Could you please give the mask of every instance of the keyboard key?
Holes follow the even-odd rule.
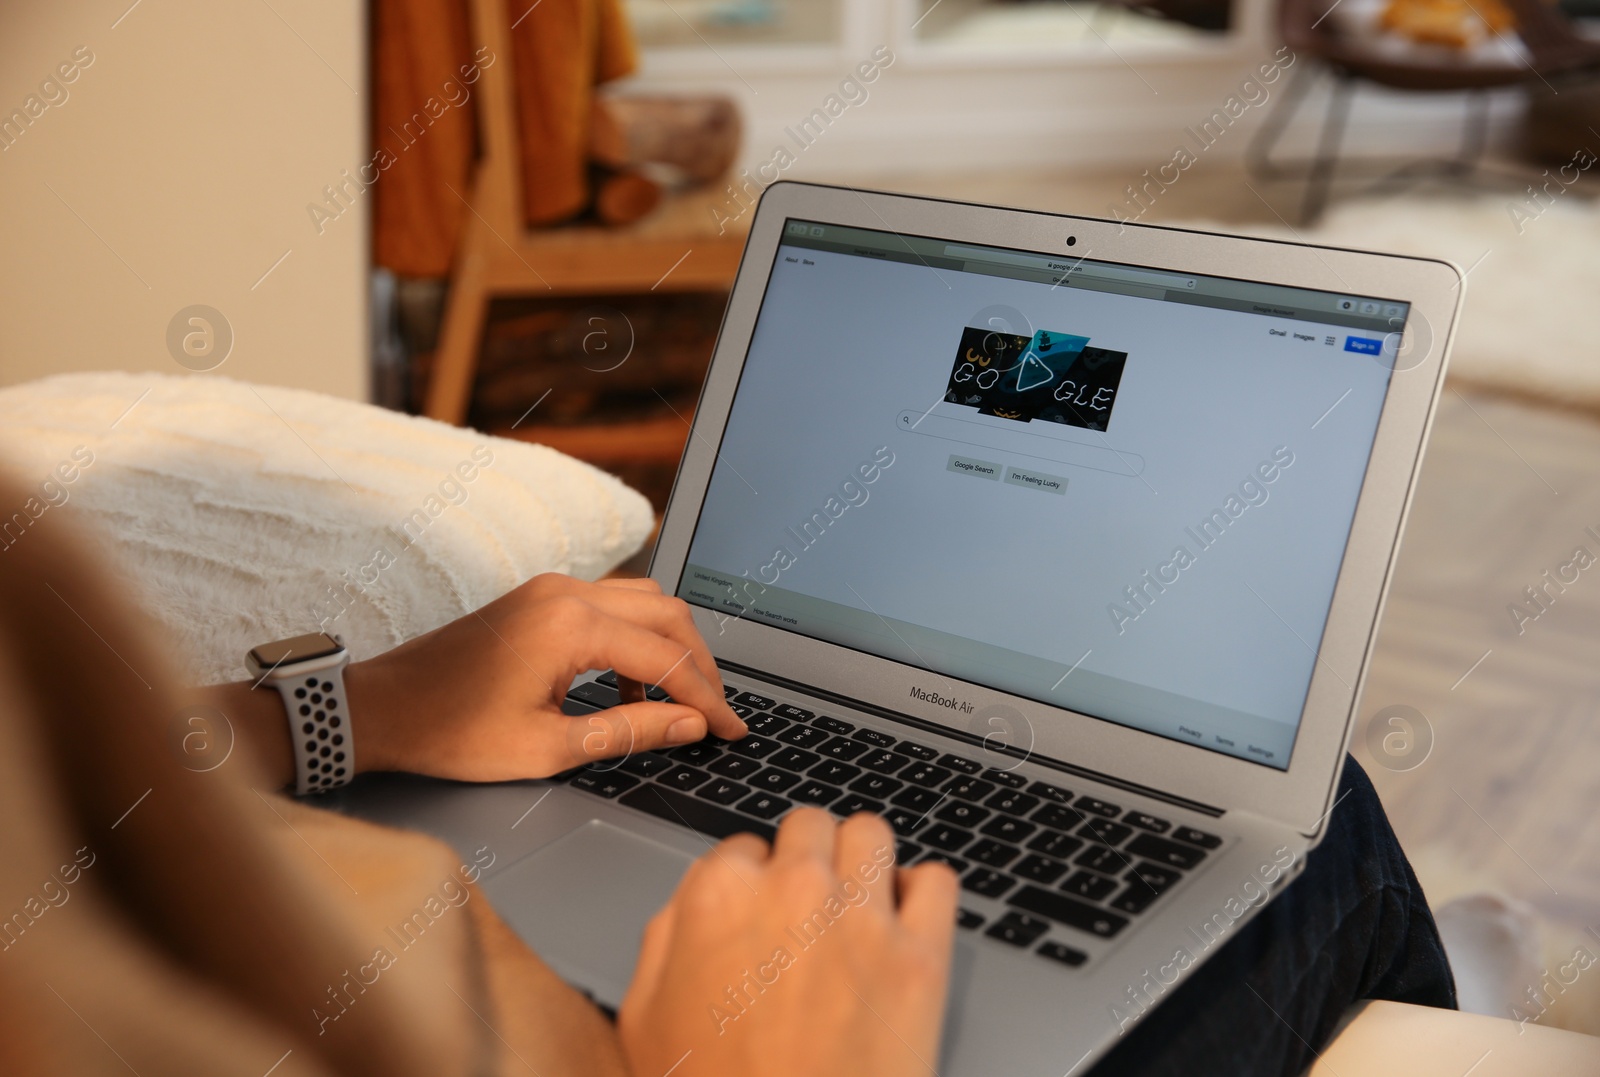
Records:
[[[749,721],[757,712],[754,709],[739,703],[730,701],[729,706],[734,713],[743,720]]]
[[[830,759],[824,759],[809,772],[808,776],[817,780],[842,786],[862,773],[860,768]]]
[[[863,812],[878,814],[884,810],[885,806],[882,802],[856,793],[847,793],[843,798],[830,806],[830,811],[842,817],[846,817]]]
[[[1088,959],[1088,955],[1080,951],[1053,940],[1046,940],[1035,952],[1039,955],[1072,967],[1082,966]]]
[[[773,766],[796,772],[804,772],[820,761],[820,757],[813,753],[796,747],[784,747],[770,756],[767,761]]]
[[[801,776],[791,771],[774,768],[767,768],[750,780],[750,784],[755,790],[776,793],[785,792],[801,780]]]
[[[670,769],[674,765],[671,760],[662,755],[651,753],[646,753],[627,757],[619,765],[620,769],[643,777],[649,777]]]
[[[731,752],[755,759],[763,759],[779,750],[780,746],[778,742],[755,734],[751,734],[731,743],[727,749]]]
[[[964,908],[958,908],[957,919],[957,926],[962,929],[969,930],[975,930],[983,925],[985,918],[981,915]]]
[[[1122,813],[1119,806],[1106,802],[1094,797],[1085,795],[1078,798],[1074,805],[1084,811],[1110,818],[1115,818]]]
[[[1027,783],[1027,779],[1013,771],[994,768],[988,768],[982,772],[983,778],[999,785],[1014,789],[1022,789]]]
[[[695,795],[718,804],[726,805],[735,803],[750,794],[751,789],[737,782],[723,778],[714,778],[696,791]]]
[[[937,759],[939,752],[934,748],[914,742],[906,741],[900,741],[892,750],[920,761],[928,762]]]
[[[808,779],[793,789],[789,795],[798,802],[819,806],[826,806],[841,796],[844,791],[836,787],[814,779]]]
[[[978,841],[966,850],[966,856],[980,863],[993,867],[1003,867],[1020,855],[1020,850],[1013,846],[991,839],[986,838]]]
[[[659,780],[663,785],[680,790],[690,790],[708,780],[710,775],[699,769],[680,765],[663,775]]]
[[[1136,915],[1142,912],[1159,897],[1159,893],[1153,893],[1138,882],[1130,884],[1119,894],[1109,902],[1110,907],[1118,911]]]
[[[889,748],[896,742],[896,738],[880,731],[868,728],[859,728],[852,734],[853,738],[881,748]]]
[[[852,732],[855,728],[852,724],[827,716],[818,716],[812,722],[813,726],[837,735],[846,735]]]
[[[974,827],[981,823],[992,814],[988,809],[959,800],[950,800],[936,812],[937,818],[948,823],[968,827]]]
[[[707,766],[708,770],[720,776],[732,779],[743,780],[758,772],[762,767],[761,763],[753,759],[729,754],[718,758]]]
[[[724,687],[725,697],[730,699],[738,693],[739,689],[734,686],[725,684]]]
[[[983,769],[980,763],[966,758],[947,753],[941,756],[938,761],[940,765],[960,773],[968,775],[976,774]]]
[[[1112,938],[1126,926],[1129,920],[1122,916],[1085,903],[1077,899],[1032,885],[1025,885],[1005,899],[1010,905],[1102,938]]]
[[[938,851],[951,852],[959,850],[972,840],[973,832],[943,823],[936,823],[920,833],[919,838],[923,843]]]
[[[1052,801],[1058,804],[1070,804],[1072,800],[1071,792],[1060,787],[1039,781],[1034,781],[1027,788],[1028,792],[1039,797],[1044,800]]]
[[[937,862],[947,864],[959,875],[965,872],[969,866],[967,861],[942,851],[930,851],[917,863]]]
[[[1131,870],[1124,874],[1123,878],[1131,884],[1142,886],[1154,895],[1165,891],[1182,878],[1176,871],[1146,862],[1140,862]]]
[[[858,765],[881,774],[891,774],[901,769],[910,761],[905,757],[884,749],[876,749],[865,754],[854,760]]]
[[[1038,798],[1016,790],[1003,789],[985,801],[988,806],[1018,816],[1024,816],[1040,804]]]
[[[1054,882],[1066,872],[1068,866],[1060,861],[1034,854],[1026,857],[1012,869],[1018,876],[1047,885]]]
[[[852,761],[869,750],[869,746],[864,743],[848,739],[842,736],[837,736],[823,745],[820,750],[823,755],[836,759],[846,761]]]
[[[1082,840],[1060,832],[1044,831],[1027,843],[1029,849],[1049,856],[1064,859],[1070,856],[1084,845]]]
[[[850,784],[849,789],[860,794],[886,800],[903,786],[897,779],[874,773],[866,773]]]
[[[741,715],[745,720],[747,726],[752,733],[756,733],[766,736],[775,736],[790,726],[788,721],[765,712],[752,712],[749,716]]]
[[[792,806],[789,800],[771,793],[758,792],[737,805],[738,810],[765,820],[774,819]]]
[[[600,674],[596,679],[598,682],[606,685],[614,689],[618,687],[617,673],[613,670],[608,670]]]
[[[814,749],[829,740],[831,735],[820,729],[811,726],[797,725],[793,725],[777,734],[777,739],[791,745],[807,749]]]
[[[598,682],[590,682],[577,686],[568,692],[568,698],[582,701],[603,709],[619,705],[621,701],[618,689]]]
[[[942,795],[932,790],[913,786],[909,786],[902,789],[891,798],[891,803],[920,813],[928,813],[939,804],[943,798]]]
[[[1128,844],[1127,851],[1160,864],[1185,869],[1193,868],[1201,862],[1207,854],[1199,849],[1145,833],[1141,834]]]
[[[800,722],[808,721],[815,717],[814,712],[787,704],[778,704],[770,709],[772,713],[789,721]]]
[[[885,818],[898,836],[907,837],[913,834],[926,824],[926,819],[922,814],[902,808],[896,808],[890,807],[885,814]]]
[[[1013,911],[1007,913],[984,932],[986,936],[1020,947],[1029,947],[1048,931],[1049,924],[1045,921]]]
[[[906,866],[914,863],[923,851],[922,846],[905,839],[899,839],[896,843],[896,865]]]
[[[1070,830],[1079,825],[1085,818],[1080,812],[1056,803],[1047,803],[1032,815],[1032,820],[1046,827],[1061,830]]]
[[[998,816],[982,826],[981,833],[1000,840],[1016,843],[1020,843],[1034,833],[1037,827],[1033,824],[1008,816]]]
[[[940,786],[953,775],[949,769],[922,762],[917,762],[901,771],[900,776],[903,780],[932,789]]]
[[[1125,854],[1096,843],[1091,845],[1079,856],[1074,860],[1075,864],[1105,874],[1117,874],[1131,866],[1131,861]]]
[[[575,787],[608,798],[616,798],[639,784],[639,779],[613,770],[601,772],[586,771],[579,773],[572,778],[570,784]]]
[[[1180,827],[1172,833],[1172,837],[1180,841],[1208,850],[1217,848],[1221,845],[1222,839],[1214,835],[1189,827]]]
[[[1085,871],[1079,871],[1060,886],[1063,891],[1089,900],[1098,901],[1116,891],[1117,885],[1115,881],[1100,875]]]
[[[699,766],[704,766],[723,755],[723,749],[718,745],[705,741],[701,741],[669,750],[666,755],[676,762]]]
[[[987,897],[998,898],[1015,885],[1014,880],[999,872],[987,868],[979,867],[971,870],[962,881],[962,888]]]
[[[1132,828],[1103,818],[1096,818],[1088,821],[1078,832],[1080,836],[1096,839],[1109,846],[1118,846],[1134,833]]]
[[[1123,822],[1142,829],[1158,834],[1164,834],[1172,827],[1170,822],[1148,814],[1134,810],[1130,810],[1123,816]]]
[[[733,697],[733,702],[761,710],[767,710],[776,704],[775,700],[751,692],[745,691]]]
[[[980,801],[994,791],[995,787],[992,783],[971,777],[956,777],[944,786],[944,791],[948,792],[953,796],[967,801],[976,802]]]
[[[654,784],[647,784],[624,794],[618,802],[680,826],[685,825],[706,836],[719,839],[743,832],[754,833],[770,841],[775,834],[775,828],[769,824],[737,815],[733,812],[700,799]]]

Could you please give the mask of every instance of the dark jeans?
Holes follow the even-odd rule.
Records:
[[[1335,808],[1324,841],[1308,856],[1303,873],[1140,1023],[1088,1073],[1093,1077],[1165,1075],[1247,1077],[1301,1074],[1326,1045],[1347,1007],[1363,998],[1456,1008],[1454,981],[1431,912],[1369,780],[1355,760],[1347,756]]]

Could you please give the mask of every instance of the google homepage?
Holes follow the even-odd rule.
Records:
[[[1185,280],[1086,287],[1077,278],[1051,283],[789,243],[780,246],[677,594],[724,617],[753,620],[1277,768],[1287,767],[1389,378],[1394,338],[1328,314],[1325,324],[1260,303],[1265,313],[1156,298]]]

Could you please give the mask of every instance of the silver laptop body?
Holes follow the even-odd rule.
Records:
[[[760,200],[650,570],[665,591],[686,599],[754,730],[752,742],[676,749],[664,760],[609,761],[566,780],[474,786],[395,776],[363,780],[341,797],[346,811],[437,834],[488,867],[483,884],[499,911],[558,973],[613,1008],[625,993],[643,923],[668,897],[685,866],[731,827],[771,828],[795,802],[892,812],[904,855],[953,860],[965,879],[941,1075],[1084,1073],[1299,872],[1325,827],[1462,296],[1460,271],[1434,261],[786,182]],[[581,715],[616,698],[592,673],[568,706]]]

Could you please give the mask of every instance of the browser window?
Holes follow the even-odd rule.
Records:
[[[1287,768],[1406,314],[1405,303],[829,225],[787,221],[677,594],[728,619],[756,621],[1277,768]],[[1332,671],[1353,685],[1356,669]]]

